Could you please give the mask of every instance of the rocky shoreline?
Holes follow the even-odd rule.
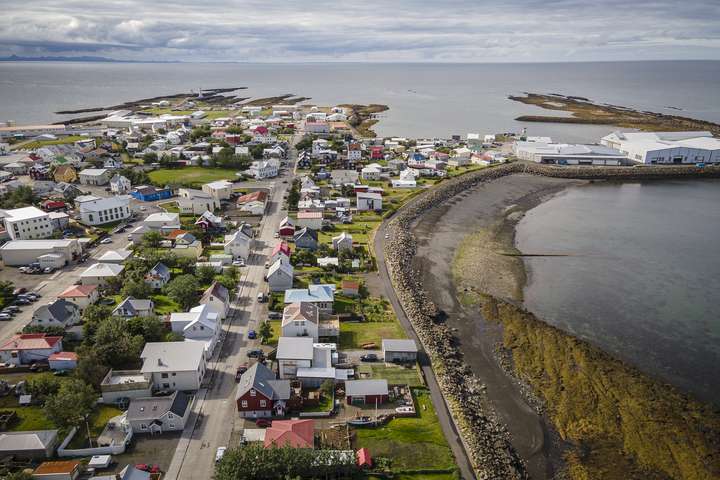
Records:
[[[391,280],[406,313],[432,362],[440,387],[453,415],[478,478],[529,479],[526,466],[511,444],[509,433],[486,398],[484,386],[464,360],[452,329],[445,324],[440,311],[423,287],[413,263],[417,248],[416,240],[411,230],[413,222],[429,210],[442,204],[475,185],[518,173],[532,174],[559,178],[597,180],[612,180],[693,177],[720,177],[720,167],[637,167],[597,168],[589,167],[569,168],[520,163],[513,163],[470,173],[445,182],[412,200],[398,211],[387,224],[388,240],[384,243],[386,261]]]

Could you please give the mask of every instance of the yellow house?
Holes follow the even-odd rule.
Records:
[[[74,167],[69,165],[61,165],[56,168],[54,172],[53,177],[56,182],[73,183],[77,181],[78,179],[77,173]]]

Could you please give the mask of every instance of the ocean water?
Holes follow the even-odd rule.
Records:
[[[571,188],[529,211],[517,228],[516,244],[523,253],[570,255],[565,257],[525,257],[530,277],[524,291],[526,307],[548,322],[586,340],[651,374],[705,400],[720,403],[720,258],[717,241],[720,235],[720,180],[660,181],[643,183],[595,184]]]
[[[560,141],[591,142],[612,131],[613,127],[522,123],[513,120],[520,115],[548,113],[542,109],[507,100],[507,96],[531,92],[584,96],[597,101],[666,113],[683,115],[720,122],[720,61],[672,62],[649,62],[522,64],[147,64],[35,62],[0,62],[0,120],[14,120],[20,123],[58,122],[65,118],[52,113],[61,110],[113,105],[125,101],[196,90],[200,88],[249,87],[241,96],[260,97],[290,93],[313,98],[311,102],[324,105],[342,103],[381,103],[389,106],[376,130],[379,134],[422,137],[446,136],[470,132],[493,133],[520,130],[527,126],[530,135],[548,135]]]

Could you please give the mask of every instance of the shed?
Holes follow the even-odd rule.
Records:
[[[388,384],[386,379],[379,379],[377,380],[354,380],[345,382],[346,398],[347,404],[375,404],[379,405],[388,402]]]
[[[36,431],[4,432],[0,433],[0,457],[11,456],[21,459],[27,459],[38,460],[48,458],[53,456],[58,442],[58,430],[39,430]]]
[[[79,476],[81,464],[79,461],[71,460],[66,461],[50,461],[41,463],[35,470],[32,475],[32,479],[43,480],[74,480]]]
[[[78,357],[76,353],[70,352],[61,351],[61,352],[51,354],[48,359],[50,370],[71,370],[76,368],[77,366]]]
[[[416,362],[418,349],[414,340],[410,339],[382,339],[382,349],[385,362]]]

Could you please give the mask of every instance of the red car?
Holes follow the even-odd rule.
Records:
[[[135,467],[138,470],[145,471],[151,473],[160,473],[160,467],[157,465],[140,464],[136,464]]]
[[[256,426],[262,428],[266,428],[272,426],[272,421],[267,419],[262,419],[262,418],[256,420]]]
[[[244,374],[248,369],[248,364],[246,363],[242,365],[237,369],[235,378],[236,382],[239,382],[241,378],[242,374]]]

